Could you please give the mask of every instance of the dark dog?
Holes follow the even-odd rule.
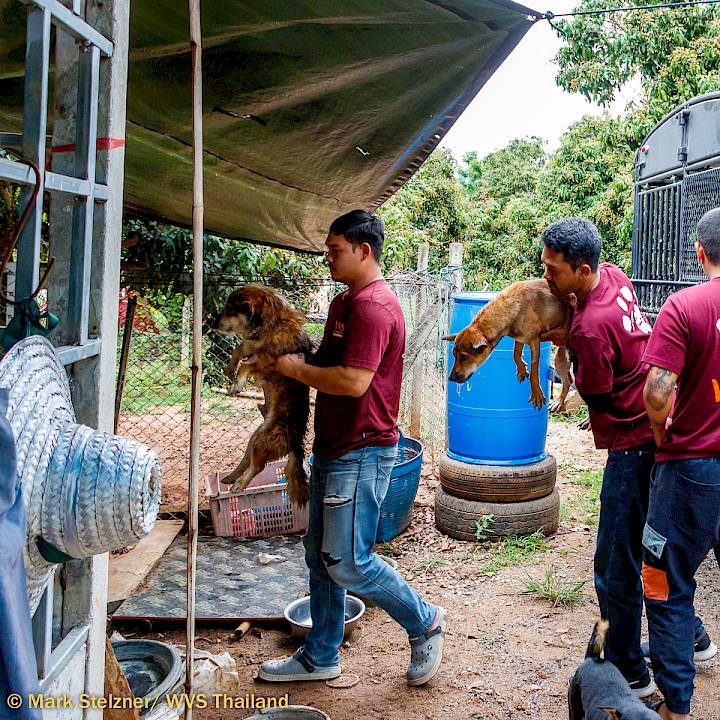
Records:
[[[445,340],[454,340],[453,352],[454,362],[449,379],[458,383],[465,383],[487,359],[500,340],[506,335],[515,339],[514,358],[517,369],[517,378],[522,383],[528,376],[528,369],[522,357],[524,345],[529,344],[531,351],[531,364],[530,377],[531,393],[530,402],[538,409],[546,402],[539,378],[540,334],[569,325],[572,307],[558,299],[550,290],[546,281],[542,279],[515,282],[500,292],[497,297],[481,309],[468,327],[456,334],[445,336]],[[571,385],[570,364],[564,347],[559,347],[556,356],[556,370],[564,383],[558,402],[554,404],[554,410],[562,410]]]
[[[232,292],[228,298],[217,328],[222,332],[236,334],[242,338],[241,344],[235,349],[225,372],[233,381],[230,393],[234,394],[241,391],[250,375],[262,386],[265,402],[260,407],[264,420],[250,438],[244,457],[236,469],[221,481],[227,484],[233,483],[232,492],[239,492],[245,489],[252,478],[269,463],[287,455],[288,459],[285,469],[289,495],[294,502],[305,506],[309,496],[307,477],[303,466],[305,438],[309,414],[309,389],[307,385],[272,371],[271,367],[277,357],[289,353],[303,353],[308,360],[311,353],[310,339],[304,328],[305,318],[274,291],[261,285],[251,284]]]
[[[646,720],[658,720],[659,715],[634,696],[627,682],[615,665],[599,657],[603,649],[608,628],[608,621],[600,620],[595,625],[587,649],[585,659],[570,680],[568,694],[569,720]]]

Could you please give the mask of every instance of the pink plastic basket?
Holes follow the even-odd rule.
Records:
[[[284,478],[285,459],[268,464],[264,470],[253,478],[246,489],[240,493],[231,493],[228,486],[220,485],[220,479],[228,475],[230,471],[216,472],[208,474],[204,478],[206,496],[209,501],[215,535],[222,537],[262,537],[303,532],[307,529],[308,519],[308,506],[300,508],[291,501]]]

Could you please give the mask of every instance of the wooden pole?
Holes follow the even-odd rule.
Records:
[[[449,254],[449,263],[453,287],[452,292],[458,292],[463,290],[464,279],[463,268],[463,244],[456,242],[450,243]]]
[[[425,382],[424,359],[424,354],[422,350],[416,357],[413,368],[413,374],[411,396],[411,414],[409,431],[413,438],[421,439],[421,424],[423,391]],[[417,324],[427,304],[427,290],[425,274],[428,268],[429,244],[423,244],[418,247],[417,270],[418,276],[418,290],[415,300],[415,320]]]
[[[193,168],[193,202],[192,213],[193,247],[193,299],[191,429],[190,462],[188,490],[187,592],[186,657],[186,670],[185,689],[188,697],[192,698],[193,690],[195,624],[195,589],[198,519],[198,500],[202,372],[202,319],[203,297],[203,216],[204,210],[203,187],[202,72],[201,64],[202,44],[200,13],[200,0],[189,0],[190,37],[192,72]],[[185,719],[192,720],[192,706],[185,705]]]

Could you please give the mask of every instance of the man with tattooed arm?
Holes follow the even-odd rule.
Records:
[[[696,253],[709,282],[684,289],[671,296],[661,309],[642,359],[650,366],[644,390],[644,400],[657,444],[656,463],[651,484],[647,520],[643,534],[643,581],[650,636],[650,653],[656,681],[666,700],[658,711],[664,720],[683,720],[689,716],[695,670],[693,659],[693,644],[695,573],[711,548],[717,551],[720,541],[720,207],[705,214],[697,225]]]
[[[542,234],[544,275],[552,292],[561,297],[576,300],[576,307],[569,331],[551,331],[544,339],[568,345],[575,355],[575,380],[577,389],[587,404],[596,447],[609,450],[603,477],[594,570],[595,587],[602,616],[610,625],[604,651],[605,657],[616,665],[637,697],[646,698],[657,689],[648,671],[641,635],[643,596],[641,577],[643,553],[642,537],[647,515],[651,472],[655,461],[655,441],[643,400],[647,368],[642,359],[651,334],[651,326],[641,310],[631,282],[621,269],[609,263],[600,263],[601,237],[596,227],[584,218],[563,218],[550,225]],[[696,661],[709,659],[718,651],[698,617],[686,636],[694,647]]]

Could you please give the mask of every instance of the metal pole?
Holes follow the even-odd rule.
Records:
[[[186,636],[186,675],[185,686],[187,697],[191,699],[193,691],[196,557],[197,553],[198,500],[202,366],[203,255],[203,154],[202,113],[202,78],[201,59],[202,47],[200,13],[200,0],[189,0],[190,38],[192,69],[193,135],[193,204],[192,213],[193,235],[193,329],[191,423],[190,469],[188,489],[187,617]],[[190,704],[185,705],[185,720],[192,720],[192,708]]]

